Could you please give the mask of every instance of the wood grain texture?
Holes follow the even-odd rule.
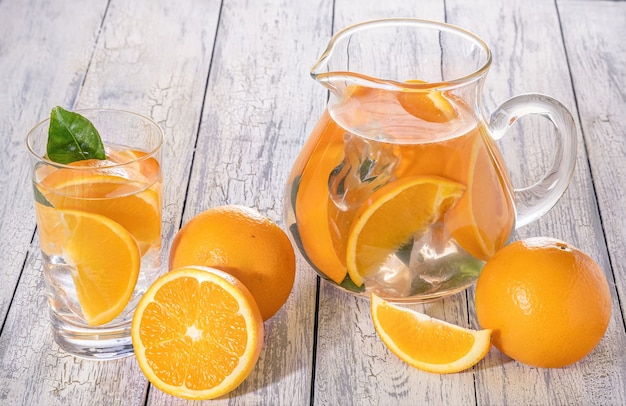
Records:
[[[594,181],[594,191],[597,195],[600,207],[603,229],[609,250],[614,280],[626,280],[626,267],[622,254],[626,245],[626,220],[623,216],[626,197],[626,126],[623,119],[626,115],[626,93],[623,88],[626,81],[626,46],[622,40],[626,35],[626,2],[606,2],[595,4],[580,1],[558,3],[573,81],[575,87],[585,147]],[[622,313],[626,315],[626,292],[624,285],[618,284],[618,291],[622,306]]]
[[[357,0],[207,0],[153,1],[1,0],[0,11],[0,161],[4,165],[0,180],[0,257],[4,265],[0,299],[0,405],[189,405],[198,403],[169,396],[148,384],[133,358],[103,363],[80,360],[61,352],[50,334],[34,217],[24,141],[25,133],[54,106],[126,108],[152,116],[165,129],[164,267],[171,240],[181,224],[207,208],[222,204],[250,205],[281,225],[285,182],[297,154],[325,108],[326,90],[311,79],[308,71],[336,30],[367,19],[389,17],[416,17],[450,22],[473,31],[490,43],[495,58],[483,91],[487,115],[508,97],[525,92],[541,92],[556,97],[572,111],[579,126],[577,166],[569,188],[553,209],[539,220],[517,231],[515,238],[542,235],[564,239],[589,253],[607,273],[613,294],[613,314],[606,336],[588,358],[569,367],[551,370],[526,367],[493,350],[476,367],[458,374],[441,376],[414,370],[388,351],[379,340],[370,321],[369,301],[348,295],[321,281],[299,256],[295,286],[286,306],[265,324],[265,345],[257,366],[242,385],[223,398],[202,404],[221,405],[337,405],[575,404],[626,405],[626,275],[624,201],[626,194],[626,130],[621,118],[625,116],[625,2],[598,0],[475,0]],[[500,144],[518,187],[539,178],[552,154],[553,134],[543,119],[523,119]],[[445,300],[413,307],[432,316],[467,327],[479,328],[473,309],[473,288]]]
[[[283,193],[291,165],[304,141],[304,135],[322,113],[324,93],[308,78],[308,70],[319,50],[311,44],[321,44],[319,27],[329,26],[332,3],[325,1],[291,2],[287,1],[263,1],[253,2],[236,0],[223,3],[207,88],[201,125],[195,150],[183,221],[211,207],[224,204],[241,204],[253,207],[282,226]],[[304,270],[300,260],[297,271],[297,279],[288,303],[265,324],[265,344],[256,367],[245,382],[215,404],[306,404],[309,399],[313,348],[316,281],[312,272]],[[156,405],[185,403],[153,390],[148,403]]]
[[[47,116],[53,105],[73,106],[88,66],[91,54],[106,7],[106,1],[93,2],[82,6],[67,2],[55,5],[40,1],[9,1],[0,2],[0,91],[0,144],[0,161],[4,166],[0,182],[3,191],[0,195],[0,257],[3,264],[3,282],[0,286],[0,315],[1,325],[0,348],[0,403],[20,405],[33,404],[53,404],[65,396],[67,387],[92,381],[91,386],[96,384],[95,377],[79,373],[81,362],[53,348],[49,323],[37,243],[30,245],[35,228],[32,188],[29,177],[28,155],[24,143],[27,131],[36,123]],[[115,386],[109,385],[108,396],[116,391]],[[106,380],[112,383],[116,381],[115,376],[107,376]],[[85,393],[78,400],[88,401],[89,396]]]
[[[485,98],[493,108],[507,97],[529,91],[552,95],[564,103],[577,118],[577,112],[566,55],[555,4],[540,1],[508,2],[498,7],[489,7],[489,2],[475,2],[470,5],[460,1],[447,3],[451,8],[448,14],[449,21],[467,27],[481,35],[494,50],[494,63],[487,80]],[[544,370],[522,366],[493,350],[478,370],[477,393],[479,403],[494,404],[576,404],[586,396],[587,387],[592,386],[604,395],[595,399],[587,399],[586,403],[605,404],[608,398],[620,400],[624,397],[623,372],[612,375],[605,374],[605,364],[615,362],[623,364],[624,358],[615,359],[616,349],[625,345],[623,324],[620,319],[619,304],[613,294],[613,316],[606,337],[585,361],[558,370]],[[574,244],[590,254],[608,274],[611,281],[610,266],[604,248],[602,227],[594,196],[591,175],[582,138],[579,133],[577,166],[568,190],[554,208],[537,221],[517,231],[517,238],[532,236],[552,236]],[[528,168],[538,167],[545,168],[544,163],[552,156],[541,151],[552,149],[552,143],[544,137],[540,123],[535,122],[519,131],[514,138],[506,139],[503,148],[505,158],[512,172],[528,174]],[[479,9],[486,20],[497,22],[489,26],[469,18]]]
[[[206,2],[199,8],[195,2],[178,2],[175,8],[167,1],[151,2],[137,2],[111,1],[103,16],[106,4],[99,11],[92,6],[82,10],[75,7],[55,11],[67,20],[52,21],[53,27],[42,25],[43,35],[59,30],[63,35],[46,49],[47,61],[32,60],[47,68],[54,66],[60,71],[81,75],[71,60],[57,59],[57,55],[74,54],[73,47],[87,49],[82,75],[88,70],[88,76],[83,83],[82,76],[66,82],[64,91],[72,90],[73,99],[57,100],[58,94],[47,98],[44,109],[55,104],[73,105],[76,98],[76,107],[90,107],[94,106],[124,108],[147,114],[159,122],[165,131],[164,174],[166,185],[186,184],[197,130],[219,8],[219,2]],[[105,363],[78,360],[60,351],[52,339],[49,329],[39,254],[34,251],[29,257],[14,301],[15,305],[3,329],[3,350],[24,352],[9,364],[3,364],[2,373],[7,375],[7,386],[2,397],[13,404],[111,404],[143,404],[148,386],[133,357]],[[166,242],[170,241],[179,224],[183,204],[179,189],[165,187],[164,206],[164,233]],[[80,17],[90,9],[95,15],[89,32],[75,31]],[[30,4],[31,10],[47,10],[46,2]],[[34,79],[15,78],[16,82],[38,84]],[[28,208],[31,213],[24,218],[32,218],[32,197],[28,196]],[[52,76],[53,88],[64,85]],[[40,83],[39,90],[46,89],[46,83]],[[86,42],[74,44],[72,38]],[[35,15],[23,15],[25,20]],[[26,29],[37,30],[27,24]]]
[[[75,7],[65,3],[56,7],[34,0],[30,1],[8,0],[0,3],[0,24],[3,28],[0,38],[0,109],[2,116],[0,123],[0,160],[5,166],[0,181],[1,192],[0,197],[0,258],[3,264],[3,282],[0,286],[0,320],[4,320],[22,270],[35,228],[32,188],[29,178],[28,165],[29,156],[25,148],[25,138],[28,131],[39,121],[48,116],[52,104],[73,105],[88,65],[90,56],[106,4],[106,1],[95,2],[89,7]],[[76,17],[81,21],[71,30],[55,30],[55,27],[69,26]],[[41,13],[32,13],[35,8],[41,9]],[[71,52],[60,52],[69,48]]]
[[[626,115],[626,94],[623,86],[626,81],[626,48],[622,39],[626,34],[626,2],[608,2],[594,3],[568,2],[559,3],[559,8],[581,123],[585,147],[593,180],[593,187],[590,191],[597,199],[601,218],[603,235],[597,236],[602,252],[607,249],[609,261],[600,262],[615,288],[621,308],[614,305],[611,329],[603,341],[610,345],[603,363],[604,370],[609,365],[618,366],[618,372],[610,375],[611,382],[604,383],[599,379],[590,386],[593,398],[599,404],[626,404],[626,360],[621,349],[625,348],[626,314],[626,266],[624,261],[626,242],[626,220],[624,216],[626,188],[626,126],[623,119]],[[610,351],[617,351],[621,356],[616,356]]]

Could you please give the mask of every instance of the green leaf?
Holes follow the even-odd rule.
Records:
[[[358,286],[352,281],[348,273],[340,285],[343,288],[353,292],[360,293],[365,291],[365,285]]]
[[[35,186],[33,187],[34,193],[34,197],[36,202],[45,206],[52,207],[54,206],[45,198],[45,197],[38,188],[39,187]]]
[[[89,159],[106,159],[104,147],[99,133],[90,121],[78,113],[68,111],[58,106],[52,109],[51,113],[47,147],[47,155],[50,160],[57,163],[66,164],[77,161]]]

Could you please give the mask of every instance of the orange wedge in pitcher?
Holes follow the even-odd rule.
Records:
[[[299,180],[295,203],[295,211],[300,239],[305,252],[310,262],[327,277],[339,285],[343,281],[347,273],[346,266],[335,251],[334,244],[329,225],[329,207],[330,197],[328,184],[330,174],[341,161],[344,155],[343,144],[343,136],[344,130],[332,121],[327,110],[315,130],[322,133],[319,140],[315,136],[310,137],[309,143],[316,141],[314,145],[307,144],[304,148],[311,148],[311,154]]]
[[[475,138],[468,164],[467,191],[457,204],[448,214],[446,218],[446,225],[458,243],[473,256],[482,260],[487,260],[506,244],[514,225],[515,215],[511,197],[507,195],[511,189],[509,183],[497,170],[496,164],[503,168],[502,161],[495,148],[488,147],[494,142],[485,134],[479,133]]]
[[[445,123],[457,117],[457,113],[452,103],[446,98],[442,92],[427,88],[423,89],[417,89],[405,88],[398,95],[398,102],[408,113],[425,121],[437,123]],[[409,80],[405,83],[414,84],[425,84],[426,82],[419,80]]]
[[[459,200],[465,190],[463,185],[446,179],[433,176],[414,176],[392,182],[382,187],[373,193],[367,204],[363,205],[356,215],[349,234],[346,259],[349,274],[354,283],[360,286],[368,276],[376,272],[384,260],[409,241],[414,235],[425,232],[429,226],[441,218],[443,214]]]

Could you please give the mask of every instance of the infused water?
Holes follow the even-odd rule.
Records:
[[[454,94],[432,90],[385,90],[352,85],[344,89],[340,100],[328,108],[314,130],[294,165],[287,188],[286,217],[293,240],[308,261],[322,276],[345,289],[362,294],[371,291],[388,298],[399,300],[418,296],[425,301],[462,290],[475,281],[485,261],[507,242],[514,228],[515,218],[511,184],[499,153],[482,120],[477,118],[472,108]]]
[[[107,160],[84,160],[65,165],[40,164],[35,168],[33,180],[38,231],[44,266],[44,274],[51,309],[53,325],[71,324],[77,327],[108,329],[115,326],[129,323],[138,300],[148,287],[160,275],[162,181],[159,161],[140,150],[109,144],[106,148]],[[130,261],[125,261],[119,249],[121,243],[124,252],[129,251]]]

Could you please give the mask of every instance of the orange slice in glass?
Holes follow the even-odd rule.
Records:
[[[107,150],[108,158],[119,164],[135,161],[130,167],[134,167],[145,179],[154,181],[159,176],[160,166],[156,158],[152,157],[147,157],[148,154],[144,151],[133,149],[112,150]]]
[[[390,304],[372,293],[371,298],[371,315],[375,329],[381,339],[388,349],[405,362],[414,367],[425,371],[437,373],[454,373],[470,368],[484,358],[491,348],[491,330],[487,329],[478,331],[465,328],[432,318],[422,313]]]
[[[160,182],[144,190],[141,184],[118,175],[98,170],[83,172],[63,168],[53,172],[41,182],[38,188],[45,198],[56,209],[63,209],[78,210],[102,215],[122,225],[133,235],[141,247],[142,255],[151,247],[160,243],[161,221]]]
[[[137,281],[140,268],[140,256],[137,244],[132,235],[122,226],[106,217],[96,214],[72,210],[62,210],[57,212],[64,227],[65,239],[63,246],[63,255],[77,271],[72,275],[82,312],[89,325],[96,326],[105,324],[112,321],[124,310],[130,299]]]
[[[147,290],[137,307],[132,324],[132,339],[136,358],[140,367],[150,382],[163,391],[171,395],[191,399],[211,399],[221,396],[237,387],[253,369],[258,359],[263,342],[263,321],[259,310],[252,296],[245,286],[235,278],[221,271],[203,267],[183,267],[172,271],[162,276]]]

